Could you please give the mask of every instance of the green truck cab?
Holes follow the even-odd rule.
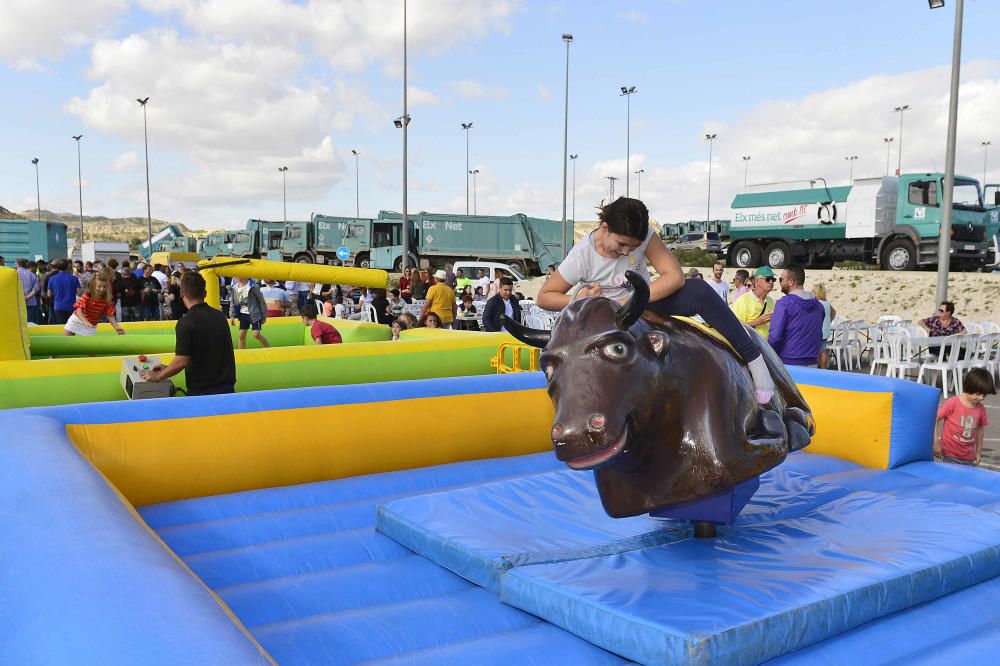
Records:
[[[912,173],[899,176],[859,179],[849,186],[828,187],[820,180],[812,181],[813,187],[793,190],[747,192],[736,196],[732,204],[731,241],[727,255],[730,266],[749,268],[767,263],[773,268],[782,268],[793,262],[818,268],[830,268],[835,261],[852,260],[878,265],[885,270],[901,271],[937,266],[941,218],[940,200],[943,184],[943,173]],[[984,208],[978,180],[956,176],[953,194],[951,245],[951,264],[957,269],[981,269],[990,262],[993,237],[1000,226],[997,209]]]

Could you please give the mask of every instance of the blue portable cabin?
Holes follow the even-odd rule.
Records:
[[[67,225],[59,222],[17,219],[13,220],[0,220],[0,254],[9,265],[17,258],[50,261],[67,258]]]

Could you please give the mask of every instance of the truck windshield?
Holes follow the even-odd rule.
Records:
[[[953,191],[953,205],[976,206],[981,206],[980,194],[978,184],[973,182],[956,182]]]

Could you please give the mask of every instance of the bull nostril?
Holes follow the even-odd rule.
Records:
[[[557,422],[552,429],[552,439],[558,439],[562,435],[563,431],[563,427]]]
[[[606,424],[606,417],[602,414],[599,413],[591,415],[588,424],[591,429],[603,429]]]

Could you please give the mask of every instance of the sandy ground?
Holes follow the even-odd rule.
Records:
[[[901,272],[845,270],[806,270],[806,289],[822,282],[826,287],[830,302],[843,317],[873,322],[883,314],[897,315],[904,319],[916,320],[935,314],[937,307],[935,300],[937,273],[932,271]],[[1000,274],[968,273],[950,273],[948,293],[956,308],[955,316],[964,321],[976,322],[989,321],[1000,323]],[[536,278],[519,284],[515,289],[534,299],[545,278]],[[597,222],[578,222],[575,231],[578,239],[595,227]],[[725,268],[724,279],[730,283],[737,269]],[[711,272],[711,266],[698,266],[699,270],[707,277]],[[772,297],[776,299],[782,295],[776,284]]]

